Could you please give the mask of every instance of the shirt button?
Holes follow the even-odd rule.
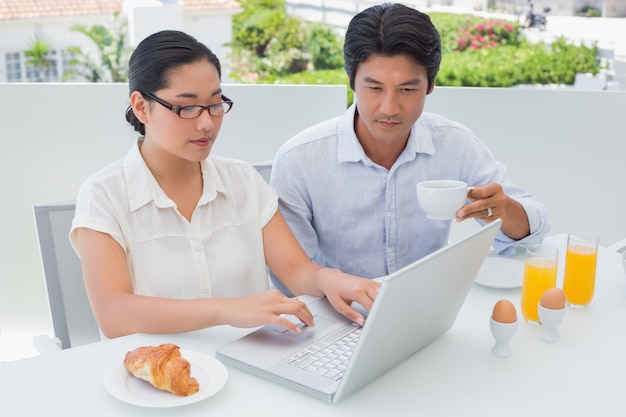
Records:
[[[389,253],[393,252],[393,250],[390,246],[388,249],[387,247],[387,252]]]
[[[387,212],[386,215],[387,217],[391,217],[392,215],[392,213],[391,212]]]
[[[202,247],[200,246],[195,246],[194,249],[196,252],[200,252],[202,249]]]

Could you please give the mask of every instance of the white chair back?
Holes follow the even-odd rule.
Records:
[[[41,257],[55,335],[60,340],[63,349],[95,342],[101,340],[100,332],[88,301],[84,285],[80,260],[72,248],[69,241],[69,233],[74,215],[75,205],[74,201],[62,201],[60,202],[38,203],[33,206]]]
[[[270,180],[272,165],[273,161],[269,160],[271,161],[265,161],[252,163],[253,167],[258,171],[268,184],[269,184]]]

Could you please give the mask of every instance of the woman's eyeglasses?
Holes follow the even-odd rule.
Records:
[[[183,119],[191,119],[199,117],[205,109],[208,111],[211,116],[220,116],[229,112],[233,105],[233,101],[222,95],[222,102],[207,106],[196,105],[190,106],[176,106],[171,104],[166,101],[159,98],[153,94],[149,93],[142,93],[141,94],[146,97],[155,101],[173,112]]]

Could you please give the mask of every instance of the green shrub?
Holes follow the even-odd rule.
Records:
[[[286,0],[240,0],[241,5],[245,8],[243,12],[233,17],[233,43],[252,52],[259,57],[266,57],[268,53],[268,48],[273,41],[278,42],[283,49],[300,48],[305,44],[300,28],[300,20],[287,14],[285,8]]]
[[[232,49],[233,72],[232,77],[241,81],[252,81],[277,73],[299,72],[307,69],[308,59],[305,52],[307,41],[306,36],[302,31],[300,19],[286,13],[286,0],[241,0],[241,4],[244,8],[243,12],[233,17],[233,42],[229,45]]]
[[[259,80],[258,83],[265,84],[296,84],[319,85],[345,85],[347,89],[347,105],[349,106],[353,100],[353,93],[349,86],[349,81],[346,73],[343,68],[341,69],[329,70],[307,71],[279,76],[274,76]]]
[[[598,9],[590,6],[586,6],[577,13],[575,13],[579,16],[590,17],[600,17],[602,16],[602,12]]]
[[[442,51],[444,55],[453,51],[457,48],[457,40],[460,34],[460,28],[464,28],[478,23],[485,19],[479,17],[467,14],[456,14],[437,12],[429,13],[429,15],[433,23],[437,28],[441,37]]]
[[[245,82],[254,82],[258,80],[313,69],[331,69],[343,67],[342,41],[329,25],[318,23],[308,23],[299,18],[286,14],[286,0],[241,0],[244,11],[233,18],[233,41],[230,45],[232,50],[233,72],[230,77]]]
[[[457,39],[457,45],[455,51],[461,52],[469,48],[475,50],[485,48],[494,48],[500,46],[519,46],[520,42],[520,25],[509,22],[504,20],[490,19],[468,27],[461,28],[460,35]]]
[[[330,26],[319,23],[309,24],[308,38],[309,50],[311,55],[313,67],[317,70],[332,69],[336,69],[343,68],[343,42]]]
[[[455,53],[444,55],[440,71],[437,77],[437,85],[446,86],[494,87],[510,87],[521,84],[573,84],[576,73],[596,73],[600,70],[596,60],[598,51],[597,47],[576,46],[568,44],[564,38],[559,38],[549,46],[542,43],[522,43],[521,47],[505,46],[492,49],[468,50],[462,53]]]

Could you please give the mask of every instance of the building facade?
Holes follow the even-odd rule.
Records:
[[[0,82],[59,82],[63,80],[63,74],[68,71],[68,63],[74,56],[67,48],[76,47],[98,60],[98,49],[88,37],[71,29],[77,24],[88,28],[94,25],[101,25],[112,30],[123,20],[128,21],[127,44],[131,48],[147,35],[162,29],[175,29],[182,30],[194,36],[211,48],[226,64],[230,51],[227,45],[232,40],[232,16],[242,11],[240,4],[230,0],[0,0]],[[52,65],[45,71],[30,64],[24,52],[31,49],[37,40],[51,47],[49,55]],[[226,79],[229,72],[226,67],[224,73]]]

